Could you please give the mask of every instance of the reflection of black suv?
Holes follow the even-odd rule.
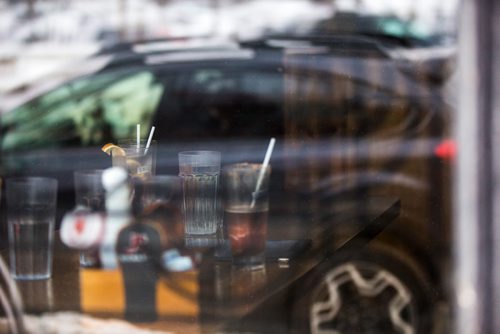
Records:
[[[401,216],[364,250],[348,256],[327,259],[303,280],[319,282],[305,303],[293,304],[294,311],[310,315],[315,298],[321,298],[325,283],[322,277],[348,264],[364,277],[384,276],[400,288],[407,301],[395,312],[389,299],[384,313],[403,312],[398,328],[416,328],[418,332],[428,333],[431,317],[444,296],[446,280],[443,276],[448,238],[448,163],[436,157],[435,150],[447,134],[448,110],[441,96],[443,77],[426,69],[426,63],[417,64],[392,56],[387,43],[382,44],[370,37],[337,36],[328,38],[288,39],[278,38],[240,44],[211,45],[203,47],[157,48],[145,45],[105,52],[95,57],[111,57],[108,63],[100,70],[65,83],[1,116],[1,172],[4,177],[16,175],[44,175],[58,177],[60,186],[59,205],[64,212],[71,208],[73,200],[72,174],[74,170],[109,167],[111,161],[100,149],[103,144],[134,136],[137,122],[145,128],[156,125],[155,138],[158,142],[157,174],[177,174],[177,153],[184,150],[207,149],[222,151],[223,164],[246,161],[261,161],[270,136],[277,137],[277,144],[272,160],[273,171],[271,212],[285,215],[320,210],[333,201],[346,197],[363,199],[372,196],[392,196],[401,199]],[[342,307],[358,310],[348,317],[338,318],[335,327],[355,321],[363,305],[344,301]],[[305,332],[311,322],[305,319]],[[372,319],[373,328],[377,328],[377,321]],[[301,201],[307,193],[309,201]],[[304,323],[295,323],[301,329]]]

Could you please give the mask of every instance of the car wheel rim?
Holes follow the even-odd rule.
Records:
[[[322,282],[315,290],[310,308],[310,327],[311,333],[353,333],[357,332],[384,333],[396,333],[411,334],[415,333],[416,323],[416,313],[411,292],[398,278],[379,266],[373,264],[349,262],[332,269],[324,276]]]

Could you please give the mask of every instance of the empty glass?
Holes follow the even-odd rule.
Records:
[[[179,153],[179,167],[183,190],[183,211],[185,219],[185,233],[188,235],[204,235],[215,234],[217,231],[219,219],[218,202],[217,204],[221,154],[215,151],[187,151]]]

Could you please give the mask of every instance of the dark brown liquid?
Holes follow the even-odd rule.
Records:
[[[261,254],[264,252],[265,248],[267,233],[267,228],[268,210],[253,212],[246,212],[237,208],[225,211],[225,221],[227,225],[229,238],[233,257],[247,257]]]

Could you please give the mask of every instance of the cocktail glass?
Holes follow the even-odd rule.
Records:
[[[131,178],[147,179],[155,175],[156,167],[156,141],[151,141],[150,146],[146,147],[147,141],[145,140],[139,140],[139,146],[136,140],[124,140],[118,142],[118,146],[122,149],[124,154],[113,152],[112,157],[112,162],[114,167],[122,167],[127,170]]]

